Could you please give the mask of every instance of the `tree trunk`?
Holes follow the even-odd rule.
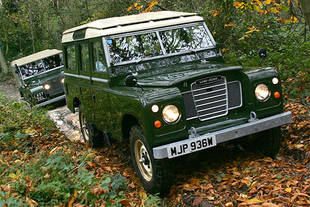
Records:
[[[34,37],[33,25],[32,16],[32,11],[30,11],[29,16],[30,25],[31,33],[32,45],[33,53],[35,53],[35,45],[34,40],[35,42]]]
[[[2,52],[1,47],[0,49],[0,63],[2,70],[2,72],[7,74],[8,73],[8,69],[7,64]]]
[[[307,25],[308,24],[310,30],[310,0],[301,0],[301,5],[304,15]]]

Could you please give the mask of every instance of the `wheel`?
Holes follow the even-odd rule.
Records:
[[[243,148],[244,148],[249,151],[256,152],[261,152],[267,156],[274,158],[276,157],[280,149],[281,145],[281,141],[282,137],[281,133],[281,129],[280,127],[276,127],[253,135],[242,140],[241,144]]]
[[[169,176],[170,171],[166,160],[155,160],[152,152],[145,140],[142,130],[139,126],[132,126],[130,133],[130,139],[131,157],[134,167],[141,182],[145,190],[151,193],[159,193],[163,195],[167,194],[170,190],[170,188],[172,181],[170,174]]]
[[[259,146],[261,151],[267,156],[274,158],[276,157],[281,147],[282,136],[281,129],[280,127],[278,127],[259,133],[258,137],[258,146]]]
[[[101,132],[97,129],[96,129],[94,125],[88,122],[84,112],[83,109],[83,108],[80,104],[79,109],[79,118],[80,126],[84,142],[88,144],[91,148],[95,148],[102,147],[104,144],[104,139]]]

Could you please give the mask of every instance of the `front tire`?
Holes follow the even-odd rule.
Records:
[[[280,127],[276,127],[265,131],[260,132],[256,134],[250,136],[245,139],[240,143],[244,149],[245,148],[247,151],[256,152],[261,152],[265,155],[274,158],[276,157],[280,149],[282,140],[281,129]]]
[[[276,127],[262,132],[257,135],[260,137],[257,137],[258,141],[258,146],[260,146],[261,151],[267,156],[274,158],[276,157],[281,147],[282,136],[281,129],[280,127]]]
[[[168,166],[166,164],[166,160],[155,160],[152,153],[151,149],[146,142],[142,131],[139,126],[132,126],[130,133],[130,139],[131,157],[134,167],[141,182],[145,190],[151,193],[159,193],[163,195],[167,194],[170,190],[170,185],[171,187],[172,180],[169,174],[170,171]]]
[[[80,104],[79,109],[79,121],[82,134],[84,142],[88,144],[91,148],[95,148],[102,147],[104,143],[102,133],[97,129],[96,129],[94,125],[88,122],[86,117],[82,106]]]

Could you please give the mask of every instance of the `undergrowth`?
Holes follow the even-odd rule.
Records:
[[[26,107],[24,104],[10,101],[0,94],[0,207],[13,206],[72,206],[77,203],[81,206],[121,206],[125,202],[129,203],[128,195],[129,191],[128,182],[126,178],[119,173],[104,173],[99,177],[93,171],[89,170],[89,165],[95,157],[96,152],[89,150],[77,143],[72,143],[66,139],[64,135],[59,132],[52,121],[45,116],[46,110],[36,110]],[[151,206],[158,206],[160,201],[158,197],[154,196],[149,196],[142,198]]]

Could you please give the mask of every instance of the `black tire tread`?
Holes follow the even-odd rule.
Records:
[[[88,123],[88,122],[86,123],[89,130],[89,138],[88,145],[92,148],[99,148],[103,146],[104,144],[104,139],[103,135],[101,131],[97,129],[96,128],[92,123]],[[79,112],[79,121],[80,127],[82,130],[81,121],[81,113],[83,113],[83,106],[80,105],[78,110]],[[84,141],[86,141],[84,137],[84,133],[81,129]]]
[[[153,158],[153,154],[152,152],[147,145],[144,139],[144,136],[142,130],[139,126],[133,126],[130,131],[130,136],[131,154],[132,160],[134,167],[143,186],[146,191],[153,194],[160,193],[161,196],[163,196],[170,192],[170,188],[173,181],[172,177],[170,174],[171,170],[169,170],[170,168],[168,164],[168,160],[157,160]],[[153,172],[153,177],[151,181],[150,182],[146,182],[140,174],[136,163],[135,162],[135,158],[133,146],[135,141],[137,137],[141,139],[144,143],[146,147],[147,147],[152,160]]]

